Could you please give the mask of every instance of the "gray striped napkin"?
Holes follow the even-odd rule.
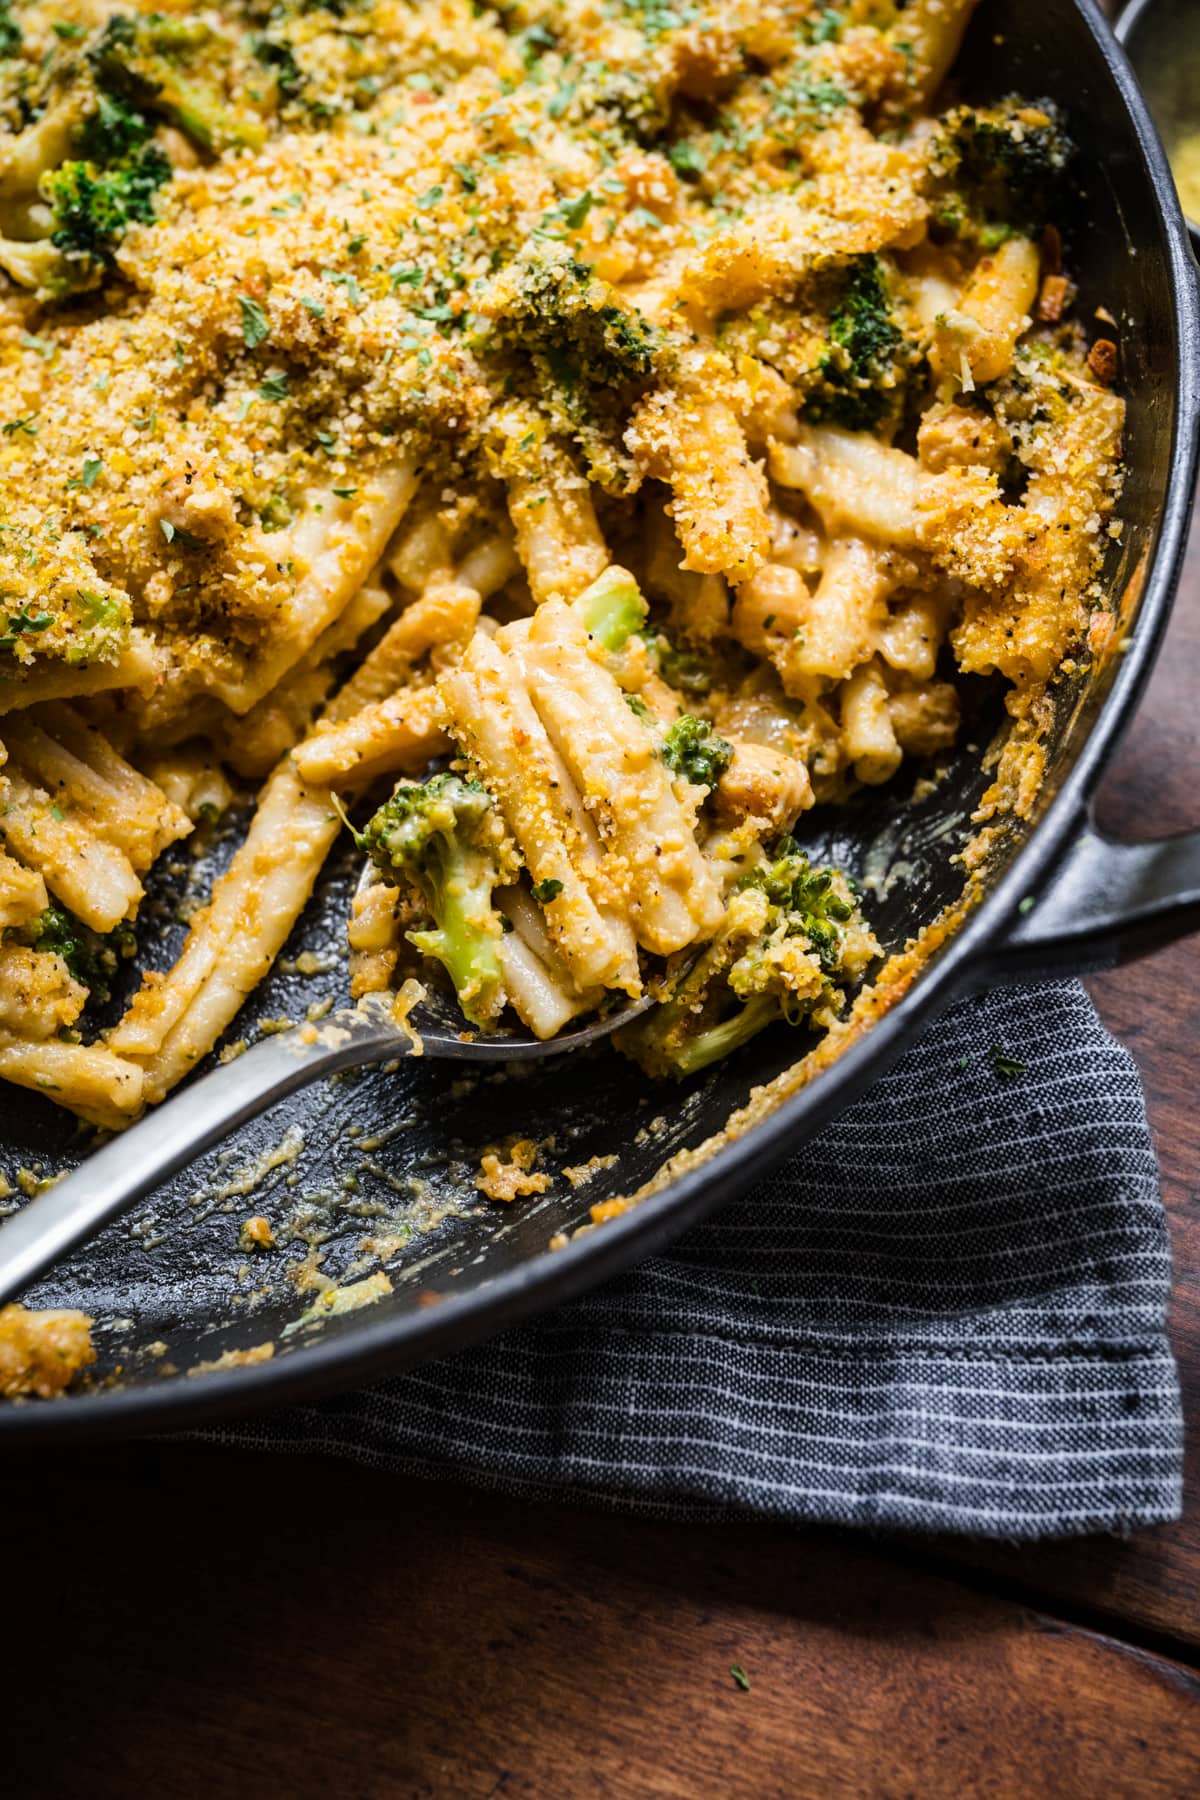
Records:
[[[939,1529],[1021,1539],[1141,1526],[1179,1516],[1183,1428],[1176,1372],[1164,1333],[1170,1257],[1140,1082],[1130,1056],[1106,1032],[1078,984],[1057,983],[966,1001],[933,1026],[900,1064],[769,1180],[657,1257],[580,1301],[483,1345],[334,1400],[253,1419],[204,1434],[224,1444],[341,1454],[379,1468],[466,1481],[523,1498],[574,1498],[624,1512],[679,1519],[756,1514],[796,1521]]]

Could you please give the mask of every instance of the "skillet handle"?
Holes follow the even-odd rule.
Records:
[[[991,960],[985,976],[992,981],[1027,980],[1031,975],[1096,972],[1148,953],[1200,929],[1200,828],[1145,844],[1123,844],[1103,836],[1090,816],[1040,895],[1022,903],[1022,911]]]

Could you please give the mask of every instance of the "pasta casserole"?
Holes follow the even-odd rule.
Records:
[[[468,1030],[489,1031],[508,1013],[542,1038],[611,1000],[651,993],[658,1002],[620,1040],[652,1075],[689,1075],[777,1019],[827,1026],[879,953],[853,882],[804,854],[803,815],[953,749],[964,678],[991,678],[1032,732],[1043,686],[1086,651],[1118,486],[1122,419],[1113,343],[1084,334],[1061,232],[1073,178],[1067,122],[1035,96],[966,105],[946,87],[971,0],[476,0],[224,0],[216,6],[5,0],[0,5],[0,322],[0,1074],[112,1129],[164,1096],[213,1049],[286,941],[347,818],[375,869],[349,919],[354,993],[389,989],[410,975],[453,984]],[[259,792],[250,826],[168,968],[147,963],[125,1014],[100,1034],[88,1013],[130,950],[147,872],[168,847],[204,833],[247,785]]]

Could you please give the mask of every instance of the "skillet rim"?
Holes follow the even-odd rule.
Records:
[[[1079,27],[1091,34],[1118,94],[1153,197],[1153,220],[1165,245],[1175,339],[1176,383],[1171,452],[1157,541],[1142,595],[1133,642],[1059,791],[994,889],[956,931],[936,962],[903,998],[831,1067],[743,1136],[636,1207],[555,1252],[545,1251],[498,1278],[396,1318],[366,1316],[359,1329],[309,1344],[275,1361],[214,1372],[197,1381],[183,1373],[154,1384],[0,1407],[0,1441],[11,1448],[80,1443],[199,1426],[347,1388],[440,1354],[467,1347],[549,1307],[571,1301],[661,1248],[726,1200],[731,1200],[856,1097],[902,1053],[922,1025],[972,987],[1018,915],[1020,899],[1046,882],[1055,860],[1068,854],[1086,821],[1090,798],[1127,728],[1161,649],[1185,550],[1193,498],[1200,405],[1200,290],[1186,225],[1162,146],[1123,50],[1093,0],[1074,0]]]

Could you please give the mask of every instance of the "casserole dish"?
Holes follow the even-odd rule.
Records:
[[[926,931],[924,950],[888,987],[878,1018],[831,1063],[796,1078],[797,1037],[775,1029],[687,1088],[658,1088],[608,1050],[504,1077],[460,1076],[414,1061],[300,1095],[174,1183],[25,1297],[33,1306],[78,1306],[95,1317],[98,1360],[88,1386],[54,1406],[20,1405],[0,1410],[7,1439],[61,1440],[173,1427],[354,1382],[464,1344],[579,1293],[661,1246],[716,1205],[735,1196],[857,1094],[949,1001],[995,981],[1106,963],[1200,924],[1200,834],[1135,849],[1105,843],[1089,822],[1089,800],[1135,706],[1165,629],[1183,548],[1194,482],[1200,319],[1188,239],[1164,157],[1121,52],[1094,4],[983,4],[974,17],[957,75],[968,98],[1016,91],[1061,102],[1080,150],[1081,185],[1068,226],[1084,322],[1098,311],[1120,343],[1128,417],[1122,537],[1114,539],[1102,580],[1118,623],[1111,652],[1054,684],[1043,777],[1027,816],[1001,821],[968,906],[959,856],[977,833],[973,815],[990,780],[983,753],[1003,717],[995,690],[977,683],[961,748],[938,783],[903,781],[804,824],[804,847],[862,877],[872,890],[871,921],[888,953]],[[284,959],[253,999],[239,1031],[345,992],[338,946],[352,871],[349,856],[329,870]],[[85,1146],[56,1111],[27,1095],[0,1096],[0,1164],[29,1187],[78,1159]],[[478,1197],[472,1178],[482,1150],[516,1129],[553,1147],[554,1164],[575,1171],[538,1198],[501,1210]],[[238,1225],[268,1203],[289,1219],[280,1247],[249,1262]],[[311,1317],[318,1254],[321,1274],[345,1283],[346,1308]],[[582,1234],[595,1205],[647,1188],[637,1204]],[[141,929],[160,931],[183,897],[168,870],[158,910]],[[357,1285],[365,1237],[391,1282]]]

